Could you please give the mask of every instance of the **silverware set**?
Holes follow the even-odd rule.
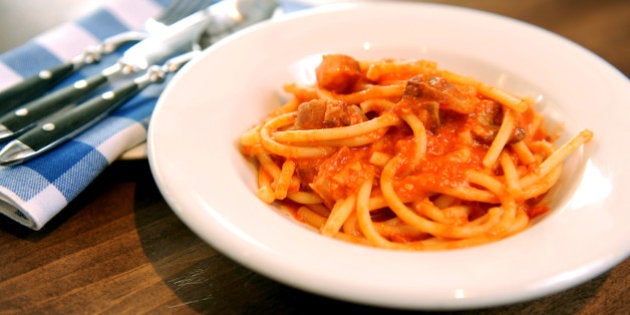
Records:
[[[270,18],[278,7],[275,0],[225,0],[209,5],[210,0],[175,0],[159,18],[146,21],[146,32],[130,32],[114,36],[95,47],[89,47],[81,54],[69,62],[56,68],[42,71],[38,74],[0,92],[0,142],[9,141],[0,152],[0,165],[13,165],[39,155],[74,137],[99,121],[149,85],[163,82],[169,74],[176,72],[205,48],[225,36],[257,22]],[[120,59],[97,74],[52,92],[48,92],[75,71],[99,60],[103,54],[110,53],[132,41],[138,41],[125,51]],[[116,83],[114,88],[75,105],[71,103],[85,98],[99,88],[111,83]]]

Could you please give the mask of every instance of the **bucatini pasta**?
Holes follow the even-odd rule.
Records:
[[[258,173],[258,197],[266,203],[276,203],[293,214],[295,218],[313,227],[325,235],[357,243],[392,249],[429,250],[467,247],[501,239],[525,229],[534,218],[548,211],[548,207],[540,203],[541,198],[558,180],[564,160],[592,138],[592,131],[584,130],[556,149],[553,143],[557,136],[545,130],[543,117],[535,111],[531,100],[452,72],[439,69],[436,63],[425,60],[393,60],[359,61],[345,54],[324,55],[316,70],[317,84],[310,86],[287,84],[284,89],[292,96],[284,105],[273,112],[260,124],[245,132],[240,139],[242,153],[256,162]]]

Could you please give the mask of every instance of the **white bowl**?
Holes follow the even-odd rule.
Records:
[[[533,299],[569,288],[595,277],[626,258],[630,252],[630,196],[625,192],[630,185],[627,140],[630,130],[625,120],[629,117],[630,85],[626,78],[603,60],[575,44],[541,29],[508,18],[463,8],[431,4],[389,3],[356,3],[324,7],[285,16],[240,32],[211,47],[177,74],[159,100],[149,130],[149,160],[158,185],[170,206],[189,227],[213,247],[252,270],[288,285],[321,295],[363,304],[410,309],[458,309],[498,305]],[[313,82],[313,69],[321,53],[347,53],[361,60],[389,57],[434,60],[442,68],[468,75],[519,94],[539,98],[541,111],[550,121],[563,124],[567,138],[585,127],[595,131],[594,141],[568,159],[559,187],[550,194],[554,199],[550,214],[520,234],[491,244],[458,250],[431,252],[399,252],[354,245],[322,236],[281,215],[255,197],[255,172],[240,154],[236,145],[239,135],[264,117],[279,103],[283,84],[292,81],[303,83]]]

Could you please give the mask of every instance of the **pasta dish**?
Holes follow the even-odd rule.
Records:
[[[241,152],[255,163],[257,170],[257,197],[269,204],[276,203],[295,217],[325,235],[356,243],[391,249],[430,250],[461,248],[495,241],[522,231],[536,218],[550,210],[540,200],[559,179],[564,160],[592,138],[593,133],[585,129],[560,146],[553,145],[559,137],[558,131],[547,130],[543,117],[534,109],[534,100],[517,96],[466,76],[438,68],[437,63],[426,60],[359,60],[343,54],[327,54],[315,70],[317,83],[306,87],[289,82],[283,88],[291,97],[260,123],[244,133],[239,140]]]

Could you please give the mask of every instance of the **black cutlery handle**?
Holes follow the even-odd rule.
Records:
[[[41,71],[36,75],[27,78],[20,82],[1,91],[0,92],[0,114],[3,114],[20,105],[30,101],[44,94],[71,74],[76,71],[74,64],[69,62],[52,68],[47,70]]]
[[[100,73],[89,78],[77,81],[73,85],[60,89],[28,103],[10,112],[0,116],[0,124],[15,133],[17,133],[29,127],[33,124],[51,114],[65,107],[76,100],[106,83],[109,79]]]
[[[141,88],[136,82],[131,82],[114,90],[106,92],[85,102],[70,110],[62,114],[55,116],[48,120],[43,121],[38,127],[28,131],[17,139],[23,143],[33,149],[34,151],[47,150],[80,133],[100,120],[127,100],[139,92]]]

